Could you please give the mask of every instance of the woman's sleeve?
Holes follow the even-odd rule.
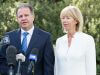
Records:
[[[91,38],[88,38],[87,43],[87,50],[86,48],[87,52],[86,50],[86,57],[85,55],[86,61],[86,75],[96,75],[96,50],[94,41],[93,37],[89,37]]]
[[[57,60],[57,50],[59,46],[58,41],[57,39],[56,41],[56,45],[54,49],[55,59],[54,71],[54,75],[57,75],[57,68],[58,70],[57,65],[58,67]]]

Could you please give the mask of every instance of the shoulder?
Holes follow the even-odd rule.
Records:
[[[93,39],[93,37],[91,35],[81,32],[80,31],[79,35],[84,38],[89,39]]]
[[[44,35],[50,35],[50,33],[46,31],[39,28],[37,28],[38,32]]]
[[[56,43],[61,42],[66,40],[67,36],[67,34],[66,34],[62,36],[58,38],[57,37]]]
[[[94,38],[90,35],[86,33],[80,32],[78,32],[76,36],[82,40],[87,42],[94,41]]]
[[[20,31],[20,29],[16,29],[5,33],[5,35],[13,35],[14,33],[14,35]]]
[[[39,28],[35,28],[34,32],[35,31],[38,35],[39,34],[40,37],[43,38],[51,37],[51,33],[50,33]]]

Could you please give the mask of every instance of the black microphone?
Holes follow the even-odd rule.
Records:
[[[25,56],[21,53],[16,55],[16,59],[18,62],[18,67],[16,75],[21,75],[21,70],[20,72],[21,67],[21,63],[24,62],[25,62]]]
[[[14,68],[16,64],[16,55],[17,51],[16,47],[15,47],[11,45],[10,47],[9,45],[6,51],[6,55],[7,61],[9,68],[9,75],[14,75]]]
[[[28,74],[32,71],[34,71],[34,64],[37,62],[38,50],[39,49],[36,48],[32,49],[32,50],[29,56],[30,64],[29,64],[27,72]]]

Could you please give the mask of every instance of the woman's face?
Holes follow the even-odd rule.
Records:
[[[73,17],[67,16],[63,16],[59,19],[61,19],[62,27],[63,25],[64,30],[68,31],[72,31],[75,30],[76,32],[76,26],[77,22]]]

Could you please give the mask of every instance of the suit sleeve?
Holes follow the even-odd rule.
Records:
[[[6,48],[9,46],[7,44],[3,44],[0,48],[0,74],[3,75],[7,75],[8,71],[8,66],[6,58]],[[9,34],[5,33],[5,36]]]
[[[86,57],[85,56],[86,60],[86,72],[87,74],[85,75],[96,75],[96,52],[94,40],[91,36],[88,40],[87,44],[87,48]]]
[[[45,47],[44,58],[44,75],[54,75],[54,52],[52,44],[50,35],[49,35],[46,41]]]
[[[6,50],[7,46],[2,46],[0,50],[0,74],[5,75],[7,75],[8,67],[6,57]]]

